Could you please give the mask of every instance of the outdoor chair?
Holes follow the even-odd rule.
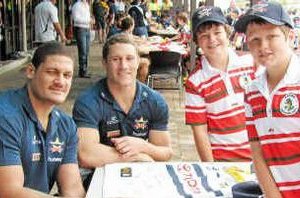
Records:
[[[154,88],[154,80],[160,80],[175,79],[176,81],[177,87],[173,87],[169,88],[165,86],[163,87],[158,87],[161,89],[181,89],[182,87],[182,75],[181,58],[181,54],[177,52],[169,51],[152,51],[149,53],[150,59],[150,65],[149,72],[147,80],[147,85],[152,88]]]

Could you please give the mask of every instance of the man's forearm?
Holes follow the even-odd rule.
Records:
[[[66,40],[66,38],[64,32],[63,32],[61,27],[59,23],[53,23],[54,27],[56,31],[60,36],[62,42],[65,42]]]

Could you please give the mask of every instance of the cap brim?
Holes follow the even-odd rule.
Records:
[[[234,27],[234,28],[236,32],[240,32],[245,33],[246,31],[246,29],[250,21],[257,19],[262,19],[274,25],[282,25],[286,24],[284,22],[280,22],[271,18],[257,15],[246,15],[248,16],[241,17],[236,23]]]
[[[226,24],[228,23],[224,21],[224,20],[212,18],[209,18],[202,20],[198,23],[197,24],[195,30],[194,28],[194,33],[198,31],[200,25],[201,25],[207,22],[216,22],[222,24]]]

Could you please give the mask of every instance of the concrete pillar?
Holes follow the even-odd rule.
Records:
[[[27,39],[26,24],[26,0],[21,0],[21,8],[22,20],[21,18],[22,22],[22,49],[23,51],[27,52]]]
[[[60,0],[58,1],[59,5],[58,4],[59,12],[59,19],[60,19],[59,21],[63,32],[65,32],[65,5],[64,0]]]
[[[196,52],[196,45],[193,41],[193,39],[192,39],[190,44],[191,48],[191,55],[190,60],[192,68],[192,70],[195,66]],[[197,1],[193,0],[191,1],[191,5],[190,10],[191,10],[190,15],[190,19],[192,22],[192,15],[195,11],[197,7],[196,2]],[[193,31],[192,33],[191,31],[192,35],[193,35]],[[192,29],[190,30],[192,31]]]

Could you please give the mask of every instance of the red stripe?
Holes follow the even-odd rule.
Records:
[[[245,123],[244,117],[241,114],[240,116],[236,115],[238,116],[224,118],[222,119],[208,119],[210,133],[217,134],[229,134],[242,131],[243,130],[246,128]]]
[[[220,161],[251,161],[251,153],[250,149],[236,149],[233,151],[229,151],[218,149],[214,150],[213,151],[213,155],[215,160]]]
[[[300,132],[289,132],[291,133],[277,134],[273,134],[265,135],[259,138],[262,140],[267,140],[278,139],[290,137],[300,137]]]
[[[254,68],[252,65],[247,67],[242,67],[235,69],[231,70],[228,72],[229,74],[238,73],[243,71],[247,71],[255,73],[254,72]],[[248,73],[246,72],[245,72],[243,73]]]
[[[195,123],[206,123],[207,121],[206,113],[185,113],[185,115],[186,123],[190,124]]]
[[[262,145],[263,150],[264,152],[264,156],[266,159],[270,159],[271,161],[275,160],[276,161],[275,163],[282,160],[282,162],[291,160],[294,161],[296,160],[293,159],[298,159],[296,161],[300,161],[300,141],[292,141],[294,142],[275,143],[266,144]]]
[[[294,190],[282,191],[281,192],[283,198],[299,198],[300,196],[300,189],[296,189],[298,190]]]
[[[186,104],[185,109],[198,110],[204,110],[207,108],[205,107],[201,107],[195,106],[187,105]]]
[[[246,128],[248,132],[248,138],[251,139],[257,139],[259,137],[257,132],[256,129],[255,125],[251,124],[252,125],[246,125]]]
[[[277,181],[277,186],[281,187],[286,186],[293,186],[300,185],[300,179],[297,181],[284,182],[278,183]]]
[[[239,111],[240,110],[244,110],[244,106],[240,106],[236,107],[232,109],[226,110],[228,111],[223,111],[219,113],[208,113],[209,116],[219,116],[229,114],[233,112]],[[243,112],[242,114],[244,114]]]
[[[284,87],[279,89],[279,91],[299,91],[300,90],[300,86],[292,86],[290,87]],[[297,95],[299,95],[298,93]]]
[[[252,92],[248,92],[246,95],[247,98],[252,97],[254,95],[260,94],[260,97],[262,97],[261,93],[258,91],[250,91]]]

